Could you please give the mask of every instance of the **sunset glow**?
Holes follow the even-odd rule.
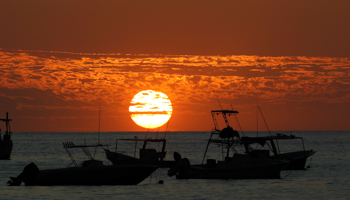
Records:
[[[281,169],[292,169],[295,159],[290,162],[270,163],[269,158],[294,155],[298,158],[305,143],[305,156],[314,153],[311,149],[317,150],[316,160],[304,165],[308,175],[301,179],[295,176],[304,176],[306,172],[294,174],[290,187],[279,181],[268,184],[258,180],[244,190],[255,190],[254,194],[241,191],[246,198],[264,195],[259,188],[269,196],[290,199],[341,199],[348,190],[347,180],[337,180],[334,171],[340,176],[350,171],[350,167],[343,172],[334,166],[348,159],[344,157],[344,148],[350,133],[350,0],[254,0],[97,0],[0,0],[0,117],[8,115],[11,120],[13,147],[14,159],[2,174],[6,180],[18,163],[33,162],[40,164],[47,160],[45,150],[60,153],[61,141],[78,146],[103,146],[102,152],[96,153],[96,158],[107,164],[115,164],[120,158],[129,163],[140,162],[160,167],[164,166],[174,168],[168,175],[176,174],[176,178],[189,178],[186,169],[182,177],[182,167],[187,168],[201,163],[211,171],[223,168],[220,158],[231,166],[232,154],[244,153],[242,166],[237,167],[244,171],[252,149],[264,158],[265,164],[259,161],[259,166],[248,167],[250,175],[262,172],[258,167],[270,170],[266,174],[286,178],[291,171],[282,174]],[[117,196],[114,188],[83,192],[81,199],[106,196],[137,198],[157,199],[161,198],[178,199],[186,196],[204,199],[223,199],[238,192],[229,188],[237,183],[219,182],[213,185],[208,181],[180,186],[173,181],[167,183],[164,194],[160,191],[163,181],[152,175],[148,185],[161,184],[154,189],[145,192],[127,189]],[[4,134],[8,124],[0,124],[0,152],[1,140],[7,140]],[[290,192],[270,193],[275,188],[287,187]],[[259,144],[243,145],[244,137]],[[267,146],[261,143],[264,136],[271,136]],[[20,182],[21,173],[17,178],[10,177],[9,182]],[[339,163],[331,162],[333,155],[339,155]],[[329,169],[329,178],[318,175]],[[104,154],[117,159],[98,159]],[[305,196],[304,188],[316,191]],[[50,189],[42,196],[50,198]],[[26,197],[31,191],[17,194]],[[33,149],[34,155],[22,150]],[[39,169],[51,168],[49,163]],[[323,191],[326,185],[328,192],[325,196]],[[52,198],[56,198],[58,193],[54,191]],[[38,148],[27,148],[28,144]],[[54,156],[61,163],[61,157]],[[311,176],[315,181],[309,182]],[[242,138],[241,144],[236,143]]]
[[[144,128],[151,128],[149,129],[157,128],[167,123],[170,118],[172,114],[172,106],[171,102],[168,97],[164,93],[158,92],[151,90],[146,90],[140,92],[136,94],[130,103],[129,111],[131,115],[132,120],[138,125]]]
[[[138,93],[148,88],[162,92],[170,97],[172,105],[176,104],[176,113],[172,113],[170,130],[193,130],[202,131],[211,130],[213,125],[210,116],[210,109],[219,109],[218,98],[225,109],[231,108],[231,105],[240,112],[241,125],[244,130],[255,130],[255,110],[257,102],[263,109],[271,129],[284,130],[339,130],[350,129],[350,125],[345,117],[350,109],[350,58],[312,57],[296,57],[238,56],[145,55],[80,54],[59,52],[9,51],[0,50],[0,70],[1,76],[0,99],[3,104],[2,110],[10,112],[20,117],[19,123],[24,124],[16,130],[28,131],[45,130],[93,131],[98,129],[99,97],[101,101],[101,130],[112,131],[140,131],[150,128],[150,124],[157,125],[165,124],[170,115],[164,115],[161,119],[141,118],[137,114],[148,110],[141,109],[134,113],[132,118],[145,123],[143,127],[137,126],[130,116],[129,108],[131,99]],[[163,111],[170,112],[170,107],[164,108],[159,106]]]

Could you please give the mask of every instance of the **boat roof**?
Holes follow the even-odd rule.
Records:
[[[63,142],[64,149],[65,148],[82,148],[93,147],[97,147],[102,146],[100,147],[106,146],[110,146],[108,145],[97,144],[95,145],[76,145],[72,142]]]
[[[161,142],[167,140],[163,138],[161,139],[149,139],[151,138],[147,139],[142,139],[134,138],[131,138],[127,139],[117,139],[117,140],[132,141],[144,141],[157,142]]]
[[[240,113],[238,111],[232,110],[213,110],[210,112],[215,113],[224,113],[222,114],[231,113]]]
[[[268,136],[252,137],[241,137],[241,141],[244,143],[260,143],[264,142],[268,140],[272,140],[285,139],[302,139],[302,137],[297,137],[293,135],[274,135],[272,136]]]

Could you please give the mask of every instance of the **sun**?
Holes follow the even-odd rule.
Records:
[[[138,125],[142,127],[152,129],[157,128],[163,125],[168,122],[171,117],[172,113],[172,105],[170,100],[167,95],[161,92],[150,90],[145,90],[136,94],[133,98],[130,103],[129,111],[131,115],[132,120]]]

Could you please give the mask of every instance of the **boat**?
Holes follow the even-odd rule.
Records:
[[[10,121],[12,121],[13,120],[8,118],[8,113],[6,113],[6,118],[4,119],[0,119],[0,121],[1,121],[5,122],[6,130],[3,136],[1,134],[1,128],[0,131],[0,160],[6,160],[10,159],[11,151],[12,153],[13,143],[11,139],[12,135],[12,133],[10,129]]]
[[[177,179],[269,179],[280,178],[280,171],[289,164],[289,161],[280,159],[278,157],[270,158],[268,150],[251,150],[250,146],[253,141],[249,141],[241,140],[239,133],[230,126],[226,115],[237,115],[239,111],[231,110],[213,110],[211,112],[215,127],[211,132],[201,164],[191,165],[187,158],[182,159],[180,154],[176,152],[174,154],[174,158],[177,162],[177,166],[172,168],[168,172],[168,176],[174,176],[175,174]],[[206,164],[204,162],[210,144],[219,145],[222,149],[222,160],[207,159]],[[219,129],[216,117],[219,114],[223,116],[226,126],[223,130]],[[239,152],[240,147],[244,147],[249,152]],[[234,152],[232,156],[230,153],[231,149]]]
[[[95,160],[88,150],[88,147],[96,148],[106,146],[101,144],[93,145],[76,145],[71,142],[63,143],[64,148],[73,162],[66,168],[39,170],[37,166],[33,163],[28,164],[23,171],[18,177],[11,177],[7,185],[14,186],[19,186],[23,181],[26,186],[44,186],[67,185],[136,185],[145,179],[157,169],[157,166],[151,165],[142,165],[138,164],[122,165],[118,166],[114,165],[105,166],[101,160]],[[79,166],[69,150],[73,148],[79,148],[90,158],[87,160],[82,162]],[[69,166],[73,164],[73,168]]]
[[[270,144],[275,156],[276,154],[279,159],[284,159],[289,161],[290,163],[283,169],[286,170],[301,170],[306,169],[305,167],[308,156],[309,157],[316,153],[316,151],[310,150],[305,150],[305,148],[304,141],[302,137],[297,137],[294,135],[289,135],[281,134],[277,133],[276,135],[267,136],[253,137],[242,137],[241,139],[245,140],[246,142],[250,141],[254,141],[258,143],[268,143]],[[303,149],[299,151],[295,151],[291,152],[281,153],[280,149],[279,140],[298,140],[298,139],[302,141],[302,147]],[[274,156],[269,156],[272,157]]]
[[[274,135],[271,133],[265,119],[263,114],[259,105],[258,104],[258,108],[265,124],[269,134],[269,136],[267,136],[245,137],[244,140],[248,141],[248,140],[262,143],[267,142],[271,145],[272,150],[276,156],[280,159],[285,159],[289,161],[291,163],[283,170],[301,170],[306,169],[305,167],[307,159],[311,156],[317,152],[312,150],[306,150],[305,147],[304,141],[302,137],[295,137],[297,136],[290,134],[291,135],[280,134],[282,133],[277,133]],[[297,151],[287,152],[282,153],[279,141],[288,141],[300,140],[302,145],[302,149],[298,148],[301,150]],[[306,167],[309,168],[310,166]]]
[[[108,149],[104,148],[106,155],[107,159],[111,161],[114,165],[139,164],[148,164],[155,165],[161,168],[167,168],[175,165],[175,161],[168,161],[164,160],[166,153],[165,149],[166,145],[166,139],[164,138],[154,139],[148,138],[144,139],[140,139],[135,137],[136,138],[124,139],[117,139],[116,144],[115,152],[113,152]],[[135,142],[134,147],[135,145],[134,152],[134,156],[131,156],[127,155],[117,152],[118,146],[118,141]],[[147,148],[147,143],[156,143],[161,144],[161,150],[157,151],[156,149],[152,148]],[[141,149],[139,149],[139,156],[137,159],[136,154],[136,150],[137,144],[138,142],[142,142],[143,144]]]

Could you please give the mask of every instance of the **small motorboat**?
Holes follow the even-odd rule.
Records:
[[[171,176],[176,174],[176,179],[276,179],[280,178],[280,171],[290,163],[286,160],[279,160],[271,159],[255,158],[249,155],[245,154],[234,154],[233,156],[223,161],[217,161],[213,159],[208,159],[206,164],[190,165],[189,161],[185,159],[181,159],[178,164],[174,172],[174,168],[170,168],[168,175]]]
[[[264,116],[259,105],[258,104],[258,108],[263,119],[269,134],[269,136],[244,137],[240,138],[246,142],[258,143],[263,144],[268,144],[268,145],[273,153],[270,157],[287,160],[291,163],[283,170],[301,170],[305,169],[306,162],[309,157],[316,153],[316,151],[310,150],[306,150],[305,147],[304,141],[302,137],[297,137],[291,134],[287,135],[278,133],[274,135],[270,132]],[[293,151],[287,150],[289,151],[282,152],[283,146],[289,146],[295,143],[296,139],[297,140],[301,141],[302,147],[303,148],[297,147],[298,151]],[[284,145],[280,144],[281,141],[283,141]],[[286,140],[289,143],[285,143]]]
[[[75,145],[71,142],[66,143],[63,143],[64,147],[75,166],[73,167],[53,169],[39,170],[37,166],[33,163],[28,164],[23,171],[18,177],[11,177],[7,185],[14,186],[19,186],[23,181],[26,186],[43,186],[66,185],[136,185],[141,182],[154,172],[157,168],[157,166],[151,165],[145,165],[135,164],[117,166],[113,165],[105,166],[102,161],[96,160],[92,157],[87,148],[90,147],[96,148],[104,145]],[[81,166],[78,166],[69,150],[71,148],[81,148],[90,159],[86,161],[82,162]]]
[[[269,142],[269,146],[271,146],[274,153],[275,154],[270,156],[271,158],[275,158],[276,156],[280,159],[284,159],[289,161],[290,163],[286,168],[285,166],[284,170],[301,170],[305,169],[306,162],[308,157],[309,157],[316,153],[316,151],[310,150],[305,150],[305,148],[304,141],[302,137],[297,137],[294,135],[289,135],[278,134],[269,136],[251,137],[242,137],[241,140],[243,140],[248,143],[250,142],[255,143],[259,143],[263,144]],[[283,153],[279,150],[281,149],[278,141],[281,140],[296,140],[298,139],[302,141],[302,149],[298,151],[288,152]]]
[[[289,161],[281,159],[277,157],[272,158],[269,156],[270,150],[251,150],[252,141],[246,142],[240,138],[240,134],[229,125],[226,115],[234,115],[238,114],[238,111],[232,110],[215,110],[211,111],[215,127],[211,132],[203,158],[202,163],[203,164],[191,165],[187,158],[181,158],[181,155],[176,152],[174,154],[174,158],[177,162],[177,166],[172,168],[168,171],[168,175],[171,176],[176,175],[176,179],[267,179],[280,178],[280,173],[289,163]],[[224,159],[217,161],[213,159],[207,159],[207,163],[204,163],[205,158],[210,144],[215,144],[222,147],[222,155]],[[226,124],[225,128],[221,130],[218,127],[215,115],[222,114]],[[247,152],[239,153],[236,147],[242,147],[242,144]],[[234,153],[231,157],[230,153],[231,149]]]

